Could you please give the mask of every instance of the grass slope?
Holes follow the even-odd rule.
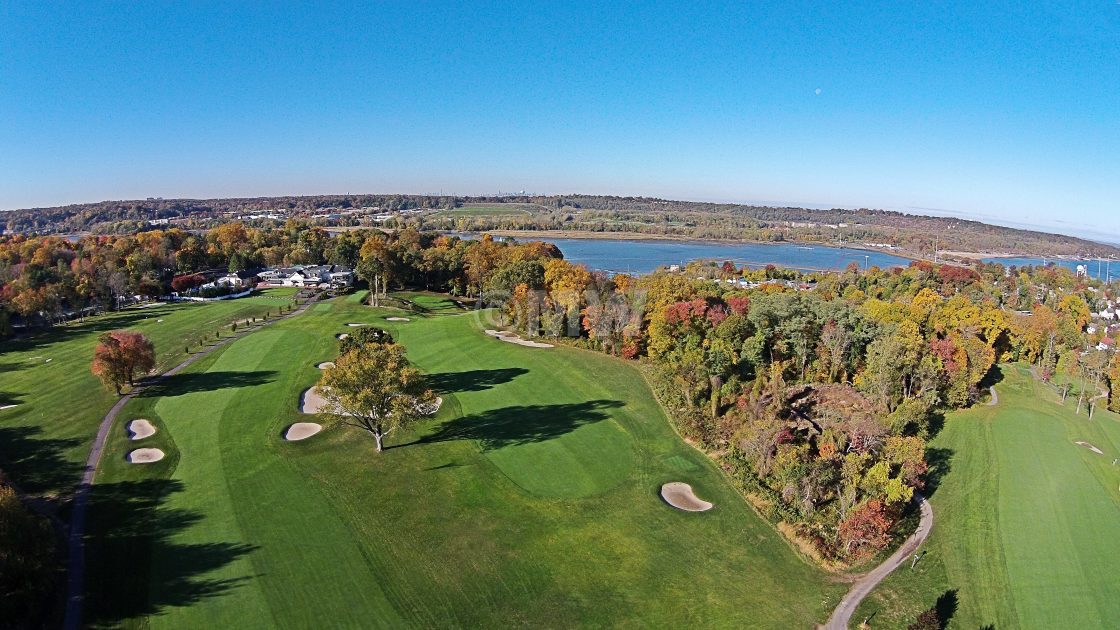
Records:
[[[1120,469],[1111,465],[1120,454],[1120,417],[1100,411],[1090,423],[1084,414],[1074,415],[1075,399],[1063,405],[1050,387],[1033,380],[1022,366],[1002,366],[1004,378],[998,385],[999,406],[982,406],[951,414],[943,430],[931,444],[932,454],[947,471],[931,498],[936,517],[926,554],[913,571],[906,566],[887,579],[857,611],[858,621],[874,613],[872,627],[904,627],[938,599],[958,603],[952,623],[956,627],[1039,628],[1050,627],[1100,628],[1113,626],[1120,617],[1120,580],[1115,569],[1120,563]],[[1103,456],[1075,444],[1076,440],[1088,442],[1103,450]]]
[[[208,303],[184,303],[130,309],[55,328],[30,337],[0,342],[0,405],[17,404],[15,408],[0,410],[0,466],[29,492],[67,492],[75,484],[101,418],[116,400],[116,395],[102,387],[89,368],[98,335],[111,330],[125,329],[143,332],[151,338],[157,351],[157,370],[163,371],[185,358],[184,345],[191,344],[196,350],[203,336],[212,341],[218,328],[228,331],[228,324],[251,317],[261,317],[268,310],[275,314],[281,305],[290,304],[291,290],[278,289],[248,298]]]
[[[153,417],[162,431],[148,440],[170,451],[168,460],[146,468],[127,465],[123,426],[116,428],[94,497],[91,589],[92,619],[102,626],[203,627],[537,626],[667,626],[804,627],[824,618],[844,590],[796,557],[776,533],[747,507],[706,459],[676,437],[638,372],[619,360],[573,349],[536,350],[504,343],[482,334],[476,316],[430,305],[434,314],[398,324],[383,321],[400,311],[371,309],[348,297],[244,338],[126,410],[126,417]],[[279,438],[286,425],[304,418],[295,411],[299,394],[319,378],[315,364],[336,354],[334,335],[354,320],[376,323],[391,329],[445,397],[439,416],[404,434],[390,436],[386,453],[375,455],[371,437],[336,423],[306,442],[288,443]],[[718,507],[705,514],[684,514],[668,507],[656,495],[661,482],[684,480]]]

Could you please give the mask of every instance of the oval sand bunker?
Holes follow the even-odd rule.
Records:
[[[154,448],[142,448],[131,451],[126,457],[127,461],[133,464],[142,464],[158,462],[164,458],[164,454],[162,450]]]
[[[700,512],[709,510],[713,507],[712,503],[702,500],[695,496],[690,485],[682,482],[671,482],[663,485],[661,489],[661,496],[668,504],[680,510],[692,512]]]
[[[387,316],[386,321],[401,322],[407,322],[411,321],[409,318],[405,317],[388,317]]]
[[[330,361],[318,363],[317,368],[323,370],[335,367],[335,363]]]
[[[152,436],[157,432],[155,428],[147,419],[137,419],[130,422],[127,426],[130,440],[140,440]]]
[[[313,423],[302,422],[295,423],[288,428],[284,435],[284,439],[290,441],[298,441],[306,439],[320,432],[322,428],[321,424]]]
[[[347,326],[352,327],[363,327],[368,325],[369,324],[361,323],[348,323]]]
[[[347,333],[342,333],[335,336],[340,340],[348,338],[350,335]]]

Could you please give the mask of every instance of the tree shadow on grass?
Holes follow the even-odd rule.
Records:
[[[166,506],[169,497],[184,490],[181,481],[156,479],[94,485],[90,498],[90,522],[86,553],[88,569],[85,618],[90,627],[117,627],[124,621],[158,613],[167,608],[186,606],[227,593],[253,577],[218,578],[206,576],[256,549],[253,545],[220,542],[182,543],[175,540],[175,535],[205,520],[198,512]]]
[[[64,439],[44,437],[42,429],[32,426],[0,427],[0,468],[26,493],[55,493],[61,496],[70,495],[79,479],[83,465],[67,460],[65,453],[80,444],[80,440],[71,438]]]
[[[935,494],[943,479],[951,470],[951,464],[953,453],[952,449],[944,448],[928,447],[925,452],[926,460],[929,466],[925,477],[925,486],[924,493],[927,498],[931,497]]]
[[[453,419],[443,424],[434,432],[419,439],[414,443],[433,443],[464,439],[477,440],[485,450],[544,441],[559,437],[583,426],[607,419],[609,415],[606,410],[623,406],[624,402],[613,400],[593,400],[587,402],[571,404],[511,406]]]
[[[66,326],[55,326],[48,328],[38,328],[28,334],[0,342],[0,353],[11,352],[39,351],[44,350],[56,344],[66,342],[76,337],[91,334],[95,336],[103,332],[128,328],[141,321],[169,315],[173,310],[169,307],[151,307],[143,309],[137,309],[133,312],[127,311],[109,316],[98,316],[79,323],[74,322]]]
[[[529,372],[524,368],[501,368],[430,374],[425,377],[428,384],[433,390],[442,393],[470,392],[488,390],[498,385],[510,382],[515,378]]]
[[[240,388],[260,385],[270,382],[278,372],[266,370],[249,372],[227,371],[200,372],[186,372],[160,378],[155,378],[145,382],[145,388],[138,396],[145,397],[168,397],[179,396],[191,393],[229,388]]]
[[[1004,380],[1004,375],[1000,366],[997,364],[992,367],[979,384],[980,388],[985,390],[992,386],[996,385]]]
[[[22,399],[17,398],[15,394],[8,392],[0,391],[0,408],[9,405],[17,405],[23,403]]]
[[[944,592],[937,600],[934,607],[937,612],[940,628],[943,629],[947,627],[952,618],[956,613],[959,605],[958,600],[958,589],[951,589]]]

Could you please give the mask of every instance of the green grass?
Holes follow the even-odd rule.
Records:
[[[907,564],[884,582],[858,610],[857,621],[873,613],[872,627],[904,627],[945,593],[954,590],[959,606],[953,618],[953,627],[976,627],[992,623],[997,628],[1100,628],[1114,626],[1120,615],[1120,581],[1116,569],[1120,564],[1120,470],[1111,464],[1120,454],[1120,417],[1100,411],[1090,423],[1085,413],[1074,416],[1075,398],[1063,405],[1052,387],[1033,380],[1023,366],[1002,366],[1003,380],[996,385],[1000,405],[978,407],[949,415],[944,429],[931,444],[935,458],[946,461],[947,472],[931,498],[936,518],[925,556],[912,571]],[[1091,443],[1105,452],[1103,456],[1075,444],[1076,440]]]
[[[400,311],[362,306],[352,295],[243,338],[127,408],[124,417],[151,417],[162,431],[149,440],[169,451],[168,460],[149,467],[128,466],[123,428],[116,429],[94,492],[91,551],[91,620],[101,625],[152,627],[648,626],[805,627],[824,619],[844,589],[795,556],[775,531],[752,512],[707,459],[677,438],[637,370],[610,357],[569,348],[538,350],[505,343],[482,334],[476,314],[417,316],[405,324],[384,321]],[[320,376],[315,364],[336,355],[335,335],[356,320],[390,328],[445,397],[439,415],[408,432],[390,436],[386,453],[375,455],[371,437],[328,420],[322,433],[302,443],[285,443],[280,436],[286,425],[305,418],[296,411],[298,396]],[[687,514],[668,508],[656,494],[661,483],[684,480],[718,507],[705,514]],[[451,312],[454,306],[428,296],[430,310]]]
[[[527,216],[531,214],[529,208],[536,208],[536,206],[527,206],[519,204],[506,204],[468,205],[458,208],[443,210],[436,213],[432,216],[439,217],[455,218],[464,217],[491,216],[507,216],[518,215]]]
[[[229,335],[229,323],[263,315],[270,310],[275,316],[281,304],[289,304],[284,294],[269,290],[260,296],[208,303],[182,303],[130,309],[55,328],[30,337],[0,342],[0,401],[0,405],[15,403],[17,407],[0,411],[0,467],[30,492],[66,493],[76,484],[100,420],[116,400],[116,395],[102,387],[89,368],[98,334],[115,329],[137,330],[150,336],[157,350],[157,370],[164,371],[186,357],[185,345],[196,351],[203,336],[211,344],[218,329]]]

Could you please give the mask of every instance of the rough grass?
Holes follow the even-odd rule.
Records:
[[[996,385],[1000,403],[994,407],[981,406],[949,415],[943,430],[931,444],[931,457],[945,473],[931,498],[936,519],[925,555],[912,571],[907,564],[886,580],[857,611],[857,621],[873,614],[872,627],[904,627],[941,598],[943,607],[954,610],[952,627],[975,627],[992,624],[997,628],[1097,628],[1113,626],[1120,615],[1120,579],[1115,568],[1120,565],[1120,469],[1111,464],[1120,454],[1120,417],[1100,411],[1090,423],[1085,413],[1075,416],[1076,399],[1061,405],[1059,396],[1047,385],[1034,381],[1022,366],[1002,366],[1003,380]],[[1105,451],[1103,457],[1073,442],[1086,441]]]
[[[287,304],[287,297],[269,290],[260,296],[208,303],[184,303],[129,309],[54,328],[30,337],[0,342],[0,401],[0,405],[17,404],[15,408],[0,411],[0,467],[30,492],[67,493],[76,483],[101,418],[117,399],[114,393],[102,387],[89,368],[98,335],[114,329],[140,330],[151,338],[157,351],[157,371],[162,371],[183,360],[188,343],[196,351],[202,338],[213,344],[215,332],[229,333],[229,323],[252,317],[262,317],[267,310],[276,315],[280,305]]]
[[[705,458],[676,438],[637,370],[610,357],[568,348],[537,350],[500,342],[481,333],[475,314],[414,317],[406,324],[383,321],[402,312],[361,306],[355,295],[249,335],[179,377],[157,396],[137,399],[124,416],[155,417],[162,432],[151,438],[176,451],[168,461],[146,469],[122,463],[129,446],[116,431],[94,497],[92,553],[98,558],[90,592],[97,624],[159,627],[646,626],[805,627],[824,619],[844,590],[796,556],[775,531],[756,516]],[[317,363],[335,357],[335,335],[353,320],[389,327],[445,398],[439,415],[410,431],[388,437],[389,450],[378,457],[368,436],[332,421],[311,440],[289,444],[279,437],[287,425],[302,418],[296,411],[299,393],[318,379]],[[686,514],[667,507],[656,495],[662,482],[684,480],[717,508],[703,514]]]

